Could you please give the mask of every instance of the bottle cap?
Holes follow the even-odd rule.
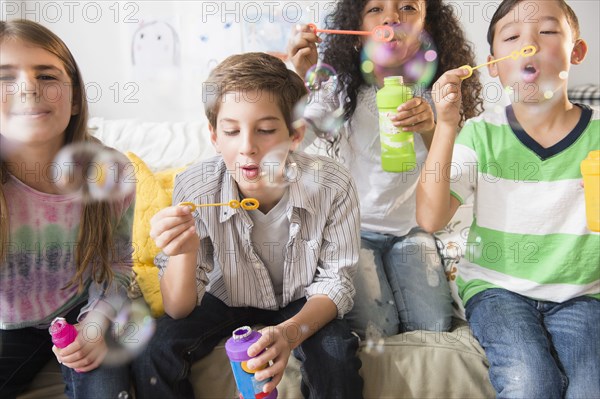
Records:
[[[596,175],[599,173],[600,157],[600,150],[596,150],[589,152],[588,156],[582,162],[580,168],[583,176],[587,174],[592,175]]]
[[[65,318],[60,317],[56,317],[51,323],[50,327],[49,328],[49,333],[53,335],[62,330],[67,323]]]
[[[588,159],[593,160],[591,161],[596,161],[600,160],[600,150],[596,150],[594,151],[590,151],[588,155]]]
[[[384,78],[384,85],[390,84],[395,85],[393,84],[400,85],[404,84],[403,76],[389,76]]]
[[[252,331],[251,327],[247,326],[242,326],[244,327],[240,327],[233,331],[232,336],[235,342],[236,341],[242,341],[249,337],[251,335]]]

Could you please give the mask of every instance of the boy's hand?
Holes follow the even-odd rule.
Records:
[[[404,131],[416,132],[420,134],[425,133],[429,133],[433,131],[435,127],[434,114],[430,104],[424,99],[420,97],[416,97],[397,107],[397,113],[389,118],[395,126],[400,128]]]
[[[166,255],[171,256],[197,252],[200,244],[198,236],[196,232],[194,217],[190,208],[186,206],[171,206],[160,211],[150,219],[151,228],[149,237],[153,238],[156,244]]]
[[[271,381],[265,385],[264,392],[271,392],[279,383],[282,379],[292,349],[289,342],[284,333],[285,327],[279,326],[270,326],[261,330],[262,337],[248,349],[248,356],[258,356],[248,362],[248,367],[255,369],[272,361],[271,365],[255,373],[255,378],[260,381],[272,377]]]
[[[321,43],[323,41],[317,35],[310,30],[307,25],[293,26],[293,33],[288,42],[288,56],[299,76],[304,79],[306,73],[313,65],[317,64],[318,58],[317,43]]]
[[[463,68],[446,71],[433,86],[432,96],[434,100],[437,113],[438,124],[442,123],[454,126],[458,126],[460,122],[460,111],[462,106],[461,93],[461,86],[462,82],[461,77],[468,77],[469,71]]]
[[[78,331],[76,339],[67,347],[60,349],[55,346],[51,348],[60,363],[80,373],[91,371],[99,367],[107,354],[108,350],[104,337],[108,324],[104,318],[105,322],[87,322],[84,318],[84,322],[74,325]],[[95,317],[91,318],[85,317],[89,320],[99,320]]]

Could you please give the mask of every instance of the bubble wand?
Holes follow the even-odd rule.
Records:
[[[259,201],[254,198],[246,198],[241,201],[236,200],[232,200],[226,203],[218,203],[200,204],[196,204],[192,202],[182,202],[177,205],[180,206],[186,206],[190,207],[193,212],[198,208],[202,207],[219,206],[228,206],[233,209],[241,208],[247,210],[254,210],[258,209],[259,205]]]
[[[394,31],[392,27],[387,25],[383,25],[377,26],[371,31],[338,30],[328,29],[319,29],[315,24],[311,23],[307,25],[310,30],[315,34],[319,33],[338,34],[352,35],[373,36],[376,41],[383,42],[390,42],[394,37]]]
[[[524,58],[533,56],[537,52],[537,48],[533,45],[529,45],[524,47],[519,51],[513,51],[510,55],[473,67],[466,65],[461,66],[460,69],[467,69],[469,73],[467,76],[461,77],[461,80],[467,79],[473,75],[473,71],[476,69],[511,58],[516,61],[520,57]]]

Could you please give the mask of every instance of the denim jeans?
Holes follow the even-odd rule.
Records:
[[[277,311],[270,311],[253,308],[240,308],[230,307],[207,292],[201,303],[184,319],[173,319],[167,315],[158,320],[155,334],[144,352],[133,361],[137,396],[144,399],[153,398],[193,398],[194,394],[189,378],[190,370],[193,363],[209,354],[221,339],[231,336],[232,331],[241,326],[258,324],[275,325],[287,320],[300,311],[306,300],[298,300]],[[294,350],[294,355],[302,362],[301,371],[302,375],[301,390],[306,398],[362,398],[363,381],[359,374],[361,363],[356,354],[358,347],[358,339],[352,334],[345,320],[335,319],[317,331]]]
[[[466,315],[473,333],[484,349],[490,364],[489,376],[499,398],[600,398],[600,301],[589,297],[578,297],[563,303],[538,301],[501,289],[488,289],[472,297],[466,304]]]
[[[402,332],[418,330],[447,331],[451,327],[452,307],[452,298],[434,238],[419,228],[415,228],[405,236],[401,237],[365,231],[361,232],[361,250],[357,274],[354,280],[356,291],[353,308],[346,317],[352,329],[362,337],[371,335],[368,330],[386,337]]]
[[[25,389],[47,362],[56,357],[52,351],[51,337],[47,329],[26,328],[15,330],[0,330],[0,398],[13,398]],[[102,366],[87,373],[78,373],[62,365],[62,374],[66,385],[65,392],[69,398],[103,398],[125,398],[124,392],[129,393],[130,385],[128,364],[117,367],[109,368]],[[65,317],[71,323],[75,323],[81,307],[77,307]]]
[[[66,386],[65,393],[69,398],[94,399],[116,398],[121,399],[133,398],[130,388],[131,384],[129,370],[129,365],[122,365],[110,367],[102,365],[94,370],[83,373],[79,373],[63,365],[61,369]]]

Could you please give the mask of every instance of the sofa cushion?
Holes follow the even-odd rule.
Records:
[[[371,346],[363,342],[359,350],[359,356],[362,361],[361,374],[365,382],[363,394],[365,398],[395,399],[400,398],[475,398],[494,397],[494,392],[488,377],[488,364],[483,351],[464,322],[458,320],[451,332],[416,331],[386,338],[380,346]],[[195,395],[197,399],[232,398],[236,397],[235,383],[224,347],[224,339],[208,356],[193,365],[191,372],[191,380],[194,387]],[[19,399],[64,398],[62,378],[57,362],[53,361],[36,377],[27,393]],[[300,366],[295,357],[291,356],[282,381],[278,387],[279,399],[296,399],[302,397],[300,390]]]
[[[164,312],[158,276],[158,270],[154,264],[154,258],[160,251],[150,237],[150,219],[160,210],[171,205],[174,176],[185,168],[170,169],[154,174],[141,159],[132,152],[127,152],[127,156],[134,166],[137,181],[136,190],[136,204],[135,208],[132,238],[134,246],[133,261],[134,280],[137,284],[146,302],[150,307],[153,317],[161,316]]]
[[[106,144],[124,153],[129,151],[133,152],[144,161],[153,172],[185,166],[213,156],[216,152],[210,141],[210,135],[206,120],[182,122],[146,122],[135,119],[109,120],[97,117],[91,118],[88,125],[92,134]]]

